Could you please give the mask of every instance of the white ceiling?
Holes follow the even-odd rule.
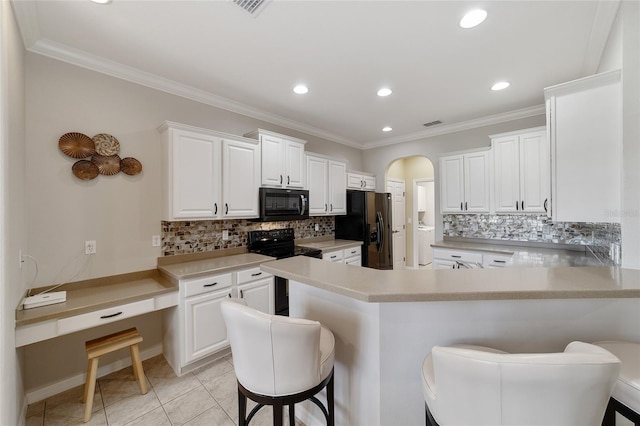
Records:
[[[543,88],[595,73],[617,9],[618,1],[365,1],[273,0],[255,17],[229,0],[168,1],[114,0],[108,5],[99,5],[86,0],[13,0],[13,6],[28,50],[75,64],[359,148],[369,148],[509,119],[543,113]],[[475,29],[463,29],[457,24],[465,12],[480,6],[488,11],[488,19]],[[512,82],[510,89],[493,93],[489,86],[502,79]],[[291,88],[301,82],[311,88],[307,95],[296,95]],[[384,85],[393,89],[393,95],[380,99],[375,92]],[[440,119],[444,124],[427,129],[422,124]],[[383,126],[393,126],[393,132],[382,133]]]

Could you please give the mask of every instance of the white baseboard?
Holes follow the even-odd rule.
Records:
[[[42,400],[80,385],[84,385],[86,378],[86,373],[82,373],[67,378],[52,384],[29,390],[26,393],[26,404],[31,404]],[[108,364],[103,365],[98,368],[97,377],[101,377],[131,365],[131,359],[127,357]],[[143,361],[163,353],[162,352],[162,343],[157,344],[140,352],[140,356]],[[26,413],[26,405],[24,406],[25,416],[20,416],[25,419]]]

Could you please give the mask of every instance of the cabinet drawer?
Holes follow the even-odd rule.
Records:
[[[458,260],[466,262],[476,262],[482,264],[483,260],[483,253],[454,250],[444,249],[434,249],[433,254],[434,258],[446,260],[450,260],[454,261]]]
[[[272,276],[272,275],[266,272],[261,271],[259,265],[258,267],[242,270],[237,272],[237,282],[239,285],[263,278],[268,278]]]
[[[184,287],[184,297],[188,297],[209,292],[231,287],[232,283],[232,273],[223,274],[183,281],[179,284]]]
[[[323,260],[327,260],[335,262],[340,262],[343,260],[344,256],[343,250],[338,250],[340,251],[335,251],[324,253],[322,254],[322,258]]]
[[[343,254],[344,258],[347,258],[355,256],[360,256],[361,254],[361,248],[359,245],[358,247],[348,248],[349,249],[344,249]]]
[[[504,267],[510,259],[512,255],[498,254],[484,254],[483,259],[483,267]]]
[[[153,298],[140,301],[88,313],[58,320],[57,324],[58,334],[65,334],[116,321],[154,311],[155,307]]]
[[[349,265],[360,266],[361,266],[362,261],[361,260],[361,256],[354,256],[356,257],[351,257],[347,259],[345,259],[345,264]]]

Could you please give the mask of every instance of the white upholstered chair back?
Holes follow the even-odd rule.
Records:
[[[320,342],[321,326],[319,322],[266,314],[245,305],[243,300],[229,299],[222,302],[222,312],[226,325],[232,351],[234,367],[238,381],[249,391],[259,394],[271,396],[288,395],[304,391],[317,385],[321,380],[321,365]]]
[[[456,347],[434,347],[432,351],[435,386],[435,407],[429,407],[440,426],[451,425],[544,425],[583,426],[600,424],[610,395],[618,377],[620,365],[616,357],[596,346],[580,342],[570,343],[563,353],[515,354],[488,352]]]

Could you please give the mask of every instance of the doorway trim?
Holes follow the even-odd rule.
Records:
[[[419,178],[413,180],[413,194],[412,217],[411,230],[413,237],[413,260],[412,265],[414,266],[410,269],[419,269],[418,258],[418,198],[417,194],[418,192],[417,188],[419,183],[434,182],[435,186],[435,178]],[[435,191],[434,194],[434,199],[430,200],[435,204]]]

